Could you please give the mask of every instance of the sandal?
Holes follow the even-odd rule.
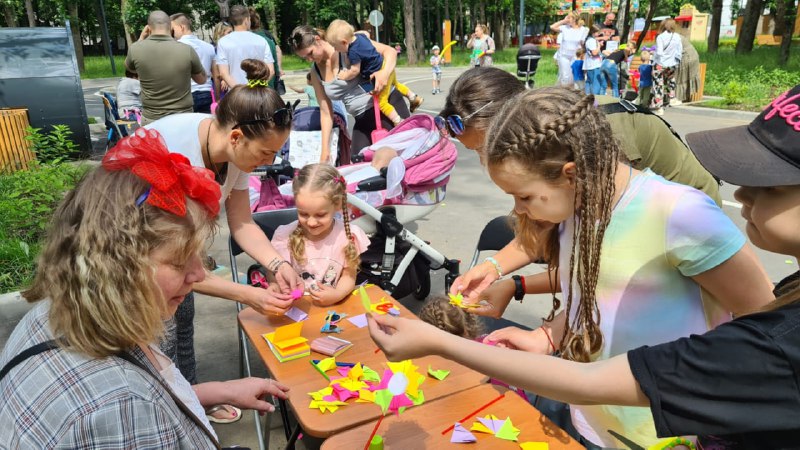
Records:
[[[235,406],[229,405],[216,405],[206,410],[205,412],[209,421],[215,423],[222,424],[226,424],[235,422],[241,419],[241,410]],[[227,413],[231,417],[221,418],[213,415],[222,411]]]

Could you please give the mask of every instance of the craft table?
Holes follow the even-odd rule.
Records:
[[[583,449],[584,447],[574,440],[516,393],[499,386],[484,384],[420,406],[406,411],[399,416],[393,415],[384,417],[375,434],[383,436],[384,449],[462,449],[519,449],[522,442],[546,442],[551,450],[562,449]],[[487,433],[471,432],[478,440],[474,443],[451,443],[452,430],[442,434],[446,429],[472,412],[498,397],[504,391],[504,397],[461,424],[469,431],[476,418],[492,414],[501,419],[510,418],[514,427],[519,428],[518,442],[503,440]],[[322,450],[363,449],[377,422],[373,421],[329,438],[322,444]]]
[[[330,384],[310,364],[310,359],[323,359],[327,357],[312,351],[310,356],[280,363],[272,353],[261,334],[273,332],[277,327],[293,323],[292,319],[282,316],[264,316],[248,307],[239,313],[238,319],[244,331],[264,362],[271,377],[291,387],[288,402],[304,433],[323,438],[378,419],[382,409],[374,403],[356,403],[353,399],[333,413],[308,408],[311,398],[308,393],[320,390]],[[425,402],[421,407],[430,402],[479,385],[487,379],[484,375],[438,356],[430,356],[413,360],[420,373],[427,374],[428,368],[450,370],[450,374],[445,381],[439,381],[429,376],[420,387],[424,394]],[[381,374],[386,367],[386,358],[382,352],[376,352],[377,347],[372,340],[366,327],[358,328],[344,318],[339,324],[344,331],[331,335],[352,342],[354,346],[337,357],[337,361],[343,362],[362,363]],[[305,297],[294,304],[309,314],[303,325],[302,336],[310,341],[324,334],[320,332],[327,311],[334,310],[338,313],[345,313],[350,317],[365,313],[358,293],[339,304],[328,307],[315,307]],[[371,286],[366,289],[373,303],[378,303],[382,297],[394,303],[401,312],[401,317],[416,318],[412,313],[383,290],[375,286]]]

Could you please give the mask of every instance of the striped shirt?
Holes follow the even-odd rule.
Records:
[[[91,448],[116,449],[141,448],[197,449],[214,448],[214,444],[198,426],[178,408],[170,395],[154,377],[142,374],[142,370],[117,357],[95,358],[80,353],[59,349],[32,356],[17,366],[0,381],[0,449]],[[53,338],[48,319],[50,301],[40,301],[18,324],[0,355],[0,367],[27,348]],[[153,373],[158,373],[138,346],[129,352]]]

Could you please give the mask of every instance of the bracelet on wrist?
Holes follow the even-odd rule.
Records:
[[[498,278],[502,278],[503,274],[502,269],[499,263],[496,259],[492,257],[489,257],[484,260],[484,262],[488,262],[492,264],[497,272]]]
[[[275,274],[280,267],[284,263],[288,264],[288,261],[284,260],[280,258],[277,257],[272,260],[271,260],[267,266],[267,270],[268,270],[274,274]]]

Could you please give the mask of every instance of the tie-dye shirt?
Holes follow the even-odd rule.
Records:
[[[708,296],[704,299],[699,285],[690,278],[716,267],[736,254],[746,243],[745,237],[708,196],[693,188],[665,180],[648,169],[632,179],[626,191],[614,210],[603,240],[599,277],[596,291],[601,320],[600,327],[603,334],[603,347],[593,359],[607,359],[644,345],[655,345],[693,334],[701,334],[730,319],[730,315]],[[646,447],[658,441],[649,408],[609,406],[585,406],[571,405],[572,422],[583,436],[598,445],[617,447],[621,445],[605,431],[611,429]],[[562,224],[560,232],[560,269],[562,293],[566,299],[574,219]],[[570,318],[576,316],[580,293],[575,283]]]

